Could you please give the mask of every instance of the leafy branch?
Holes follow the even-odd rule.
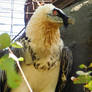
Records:
[[[21,82],[21,78],[16,71],[15,66],[15,64],[17,64],[18,67],[21,73],[24,80],[28,87],[30,91],[31,92],[32,92],[32,90],[24,74],[24,72],[23,72],[21,67],[19,61],[23,61],[23,58],[22,57],[18,58],[14,55],[12,51],[9,47],[11,46],[15,48],[22,48],[22,45],[18,42],[16,42],[12,43],[9,35],[5,33],[3,34],[1,34],[0,37],[0,50],[4,50],[8,49],[9,53],[10,54],[6,54],[0,58],[0,69],[6,72],[7,78],[7,83],[9,87],[14,88],[18,87],[19,86]],[[16,63],[14,62],[16,61]]]
[[[10,48],[8,48],[11,53],[10,52],[10,57],[14,59],[15,60],[20,71],[24,80],[26,83],[30,91],[31,92],[32,92],[32,90],[29,83],[28,82],[22,69],[19,63],[19,60],[22,60],[22,58],[17,58],[13,53]]]
[[[75,73],[79,76],[77,77],[71,77],[71,81],[72,80],[74,84],[83,84],[85,88],[86,88],[91,91],[92,91],[92,71],[89,71],[90,68],[92,68],[92,63],[91,63],[87,66],[83,64],[80,65],[79,68],[84,70],[80,71],[78,71]],[[85,71],[86,71],[86,72],[85,73]]]

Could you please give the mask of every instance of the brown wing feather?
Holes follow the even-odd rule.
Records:
[[[73,59],[71,50],[67,47],[64,47],[62,51],[61,50],[60,60],[61,62],[60,67],[60,71],[57,85],[56,90],[56,92],[62,92],[63,88],[64,88],[68,78],[69,78],[69,74],[72,68]]]

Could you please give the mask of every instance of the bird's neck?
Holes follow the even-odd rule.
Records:
[[[44,35],[44,39],[43,43],[46,48],[50,48],[54,45],[57,45],[59,40],[60,40],[60,34],[58,29],[53,26],[49,25],[48,25],[46,29],[45,31],[44,29],[43,37]],[[50,27],[51,27],[51,28],[50,29]]]
[[[36,53],[41,54],[43,55],[44,53],[45,57],[47,53],[47,55],[51,53],[52,48],[56,46],[54,45],[58,45],[60,40],[60,35],[59,28],[54,24],[47,24],[45,23],[41,25],[39,24],[33,28],[34,25],[31,25],[31,30],[27,30],[27,35],[31,40],[31,44],[30,44],[33,49]]]

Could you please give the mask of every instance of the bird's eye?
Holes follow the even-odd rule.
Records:
[[[54,16],[58,15],[57,9],[56,11],[54,8],[53,13],[53,15],[56,15]]]

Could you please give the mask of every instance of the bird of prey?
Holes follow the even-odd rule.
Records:
[[[72,24],[72,19],[66,15],[63,11],[51,4],[46,4],[42,6],[40,6],[38,7],[31,18],[26,28],[26,31],[25,36],[24,36],[17,40],[20,41],[22,43],[23,47],[24,48],[18,49],[14,49],[14,51],[15,55],[24,57],[24,62],[21,62],[21,66],[25,75],[26,76],[28,81],[32,88],[33,92],[61,92],[65,85],[69,74],[72,67],[72,53],[68,48],[64,46],[64,42],[63,41],[60,37],[60,29],[59,31],[60,25],[62,28],[63,24],[66,28],[69,25],[67,24]],[[7,92],[29,92],[28,88],[23,79],[19,87],[15,89],[11,89],[10,91],[4,91]],[[1,91],[3,92],[3,90]],[[20,75],[20,72],[19,73]]]

